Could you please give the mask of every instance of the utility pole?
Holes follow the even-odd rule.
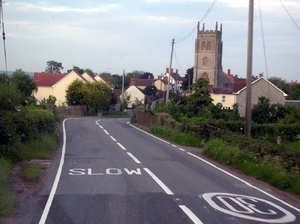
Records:
[[[253,13],[254,4],[254,0],[249,0],[249,6],[248,25],[248,37],[247,56],[247,73],[246,92],[246,115],[245,132],[245,136],[250,137],[251,135],[251,95],[252,71],[252,67],[253,47],[253,17],[254,11]]]
[[[166,99],[166,103],[168,103],[169,99],[170,83],[170,79],[171,73],[172,63],[173,55],[174,45],[175,39],[172,39],[172,45],[170,59],[169,72],[168,81],[167,88]]]
[[[123,111],[125,103],[124,100],[124,81],[125,71],[123,68],[122,81],[122,102],[121,107],[122,111]]]

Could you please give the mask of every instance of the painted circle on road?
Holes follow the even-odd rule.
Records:
[[[291,213],[285,209],[277,205],[272,202],[259,198],[243,195],[227,193],[206,193],[202,195],[202,196],[210,206],[219,211],[226,214],[245,219],[262,222],[281,223],[286,223],[295,221],[296,217]]]

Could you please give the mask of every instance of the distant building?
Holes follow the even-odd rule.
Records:
[[[209,85],[216,87],[221,87],[222,85],[222,53],[223,48],[222,37],[222,23],[218,31],[218,24],[217,22],[215,30],[204,30],[204,23],[202,30],[198,29],[200,24],[198,22],[197,34],[197,38],[195,42],[195,50],[193,78],[193,82],[194,84],[198,78],[203,78],[209,81]]]

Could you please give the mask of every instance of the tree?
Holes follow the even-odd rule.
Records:
[[[111,73],[107,72],[103,72],[99,74],[100,77],[104,79],[108,79],[113,77],[112,76]]]
[[[110,106],[111,102],[112,91],[111,90],[105,83],[99,82],[95,82],[91,83],[84,83],[82,90],[83,98],[83,102],[88,108],[93,113],[99,113],[97,112],[108,110]]]
[[[84,83],[81,81],[77,79],[76,79],[67,87],[66,92],[66,100],[68,105],[79,105],[83,104],[83,95],[82,90]]]
[[[134,77],[135,78],[140,78],[140,76],[146,72],[142,71],[134,70],[134,71],[127,73],[126,76],[127,77],[130,79]]]
[[[143,91],[145,95],[150,95],[154,96],[156,94],[157,90],[158,89],[154,86],[146,86],[144,90]]]
[[[144,74],[140,75],[140,77],[138,78],[143,79],[154,79],[154,75],[153,74],[149,72],[145,72]]]
[[[289,88],[289,92],[287,98],[289,100],[300,100],[300,83],[295,83],[291,84]]]
[[[45,70],[45,72],[50,73],[61,73],[61,69],[62,71],[63,69],[62,63],[54,61],[47,61],[47,66]]]
[[[122,89],[122,87],[123,77],[118,75],[115,79],[114,82],[115,89]],[[126,75],[124,78],[124,87],[125,87],[129,86],[130,82],[130,80],[131,78]]]
[[[19,90],[16,85],[11,82],[9,77],[5,74],[0,74],[0,110],[4,110],[13,111],[24,101],[24,96]]]
[[[188,69],[187,70],[185,75],[185,79],[182,84],[182,89],[184,90],[188,90],[189,88],[190,85],[191,87],[193,80],[193,67],[192,67]]]
[[[273,84],[284,92],[288,94],[289,94],[289,91],[290,87],[286,80],[278,77],[270,77],[268,80]]]
[[[187,99],[187,103],[193,111],[194,115],[198,114],[201,109],[211,104],[213,100],[210,95],[210,93],[208,89],[208,81],[202,78],[199,78],[195,83],[191,85],[191,89],[193,92]]]
[[[28,104],[36,102],[35,101],[35,99],[33,95],[34,92],[37,92],[38,89],[36,84],[34,83],[32,78],[23,71],[21,70],[23,69],[18,69],[13,72],[11,79],[11,81],[18,89],[23,95],[23,99],[21,104],[24,106]]]

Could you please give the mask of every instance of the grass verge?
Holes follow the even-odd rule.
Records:
[[[253,155],[246,150],[241,150],[240,148],[231,145],[221,139],[214,138],[209,140],[206,144],[203,149],[203,154],[213,159],[232,166],[242,171],[246,174],[268,183],[278,188],[294,194],[297,196],[300,196],[300,176],[294,173],[289,172],[282,167],[276,158],[266,156],[262,158],[258,158],[254,159]]]
[[[188,133],[186,133],[179,131],[178,130],[169,128],[169,127],[157,125],[151,125],[149,131],[150,129],[150,132],[165,139],[167,139],[175,143],[186,146],[197,147],[203,147],[204,145],[204,143],[198,138]]]
[[[14,207],[16,203],[16,198],[14,194],[14,193],[9,190],[10,184],[10,174],[12,166],[12,164],[8,161],[3,158],[0,158],[0,216],[7,216],[11,215],[14,209]]]
[[[130,118],[131,116],[131,115],[125,112],[119,111],[117,111],[113,113],[103,113],[102,116],[104,118]]]
[[[22,172],[24,177],[29,180],[32,181],[36,181],[38,178],[41,170],[43,166],[41,164],[37,163],[30,163],[28,164],[23,166]]]

